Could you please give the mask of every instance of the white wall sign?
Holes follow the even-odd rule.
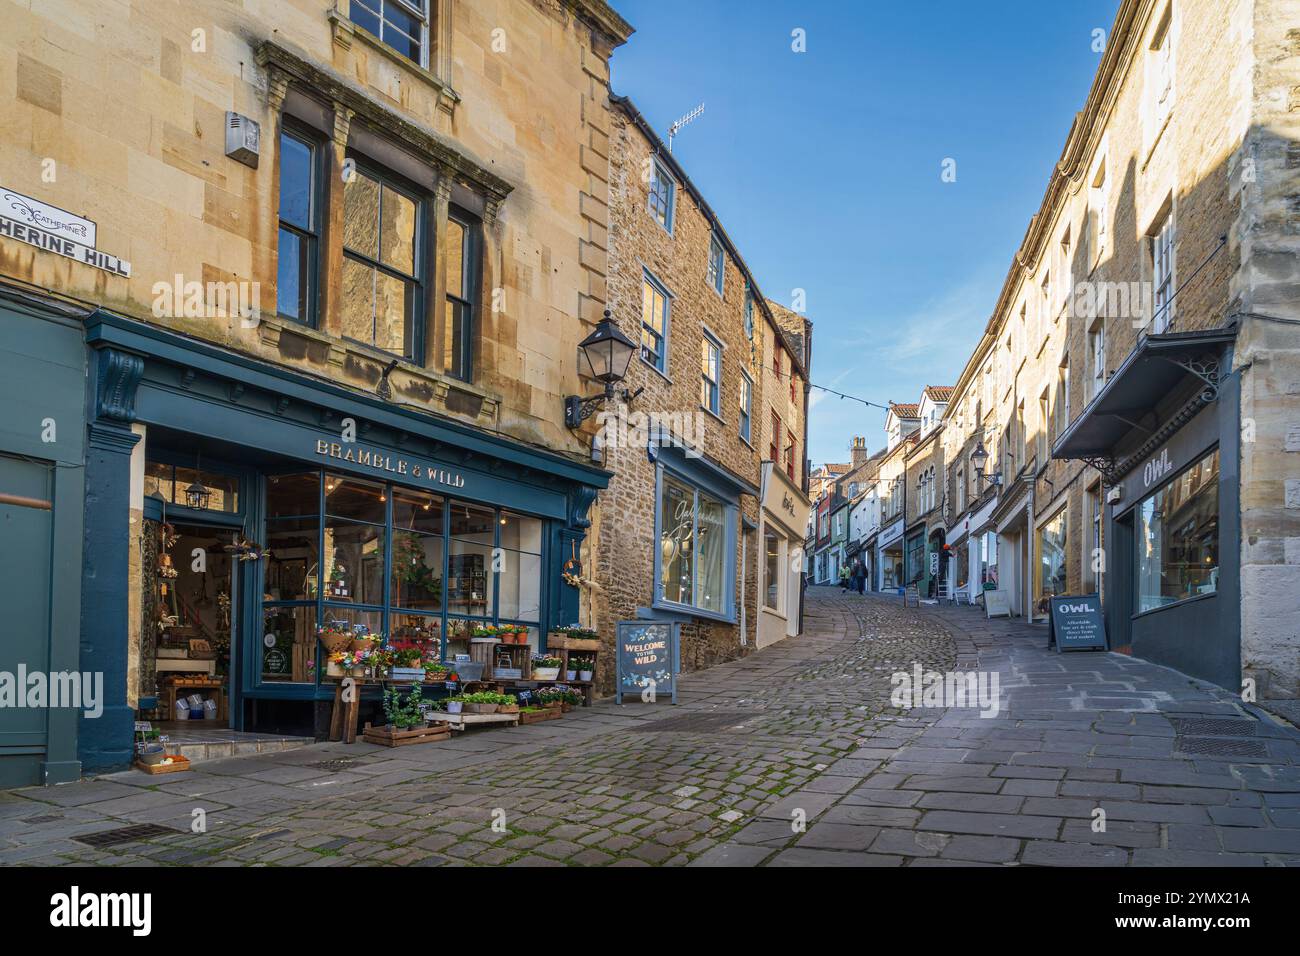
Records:
[[[96,244],[96,226],[94,222],[6,188],[0,188],[0,215],[60,237],[94,248]]]
[[[123,277],[130,277],[131,263],[95,248],[96,232],[95,223],[7,189],[0,188],[0,237],[13,239]]]

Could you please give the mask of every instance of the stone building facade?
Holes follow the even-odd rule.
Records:
[[[1088,100],[1073,124],[1039,210],[1030,223],[984,333],[962,372],[944,422],[948,494],[969,541],[996,545],[994,584],[1007,593],[1012,612],[1044,620],[1053,594],[1101,592],[1113,645],[1233,687],[1248,677],[1260,694],[1296,695],[1300,633],[1282,609],[1295,603],[1297,509],[1294,398],[1297,375],[1295,204],[1286,198],[1296,193],[1294,89],[1300,70],[1293,4],[1274,1],[1221,3],[1198,0],[1126,0],[1120,6]],[[988,456],[984,479],[976,481],[972,458],[980,450]],[[965,584],[972,595],[991,582],[969,573]]]
[[[0,230],[0,277],[7,300],[83,337],[82,377],[89,377],[85,462],[84,583],[80,589],[80,668],[106,674],[105,717],[80,723],[81,766],[117,766],[130,755],[132,716],[164,706],[160,646],[187,631],[232,643],[209,694],[239,727],[319,732],[332,690],[321,682],[314,627],[330,621],[432,641],[449,660],[479,622],[519,618],[536,648],[549,627],[578,617],[578,592],[561,582],[560,567],[586,536],[588,507],[609,474],[590,460],[589,442],[564,427],[564,396],[590,390],[578,375],[579,345],[606,307],[610,111],[608,59],[632,29],[604,0],[414,0],[383,5],[356,0],[292,0],[269,7],[196,1],[164,4],[0,3],[0,86],[8,135],[0,145],[0,185],[7,191]],[[172,526],[231,571],[192,605],[156,572]],[[273,523],[290,474],[303,477],[297,531]],[[68,729],[49,725],[31,738],[65,755]],[[77,643],[66,620],[46,626],[51,648]],[[53,780],[53,760],[38,754],[21,771]],[[57,539],[68,507],[64,485],[55,495]],[[511,555],[502,571],[483,560],[497,546]],[[4,438],[0,452],[29,454],[25,440]],[[420,550],[392,559],[393,541]],[[71,445],[43,456],[59,463]]]
[[[613,635],[618,621],[644,618],[681,623],[681,667],[689,671],[742,655],[755,647],[770,585],[782,624],[769,630],[767,642],[797,631],[798,582],[803,532],[807,519],[805,448],[808,333],[796,337],[777,321],[738,251],[698,189],[629,98],[611,98],[608,299],[613,321],[640,347],[622,386],[634,395],[632,402],[595,416],[588,430],[612,479],[595,503],[590,551],[595,557],[585,609],[602,634]],[[770,528],[780,528],[775,559],[769,560]],[[600,676],[603,687],[614,678],[608,671]]]

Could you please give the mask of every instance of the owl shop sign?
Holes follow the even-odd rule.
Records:
[[[0,187],[0,238],[12,239],[122,277],[131,276],[131,263],[96,248],[96,223],[9,189]]]

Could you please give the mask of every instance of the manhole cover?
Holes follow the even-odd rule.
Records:
[[[357,761],[350,758],[335,758],[306,764],[303,766],[314,769],[331,772],[338,772],[350,769],[356,765]]]
[[[1170,718],[1178,734],[1205,736],[1232,737],[1254,737],[1256,732],[1256,721],[1248,719],[1230,718]]]
[[[705,712],[697,714],[685,714],[656,721],[634,728],[635,732],[708,733],[721,733],[737,727],[756,718],[758,714],[745,712]]]
[[[1257,740],[1230,739],[1210,737],[1181,737],[1175,737],[1175,750],[1185,754],[1219,756],[1266,757],[1267,753],[1264,742]]]
[[[178,834],[180,831],[154,824],[143,824],[97,832],[72,838],[76,841],[92,847],[99,848],[144,840],[160,836]]]

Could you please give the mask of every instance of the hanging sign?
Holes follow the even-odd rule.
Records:
[[[1108,650],[1108,644],[1099,594],[1079,596],[1056,595],[1050,598],[1049,647],[1055,646],[1058,652],[1080,650]]]
[[[633,620],[618,622],[616,642],[616,704],[622,704],[624,695],[635,696],[646,702],[653,703],[661,697],[668,697],[675,705],[677,696],[675,676],[679,669],[680,624],[673,622],[657,622]]]

